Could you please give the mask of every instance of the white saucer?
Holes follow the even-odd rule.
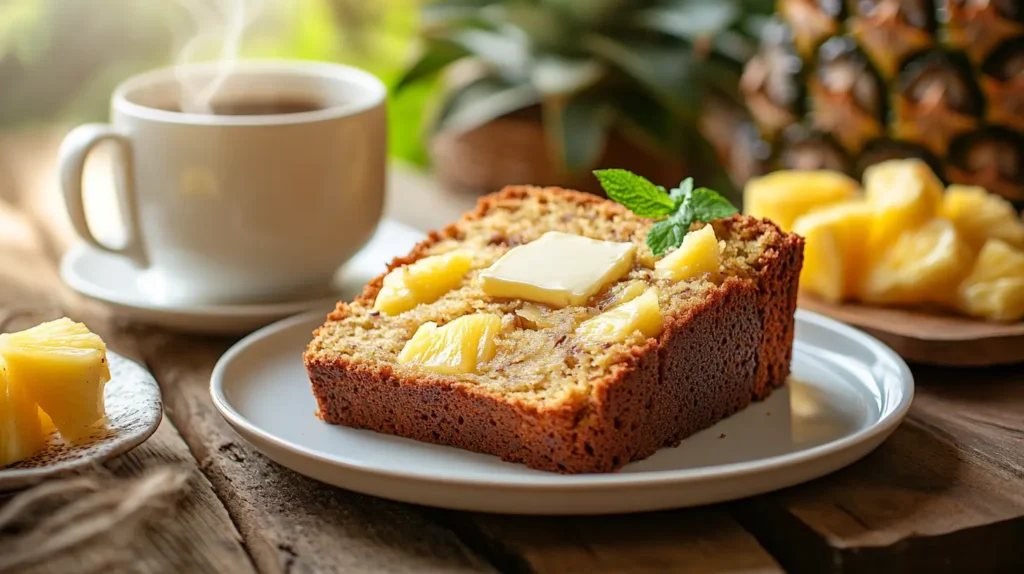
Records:
[[[273,321],[313,309],[327,313],[339,299],[349,299],[358,294],[368,281],[385,270],[387,262],[396,256],[407,253],[425,235],[396,221],[383,220],[369,243],[338,272],[332,294],[313,299],[260,304],[198,305],[173,305],[151,302],[138,286],[139,269],[124,258],[81,244],[70,249],[61,262],[61,276],[70,287],[82,294],[112,306],[119,314],[132,320],[187,332],[213,334],[235,334],[246,333]]]
[[[0,491],[25,488],[50,477],[89,467],[129,451],[141,444],[155,432],[161,421],[163,412],[160,389],[152,375],[138,364],[107,350],[111,378],[104,388],[104,399],[108,424],[101,430],[97,430],[89,440],[77,445],[65,444],[54,431],[47,448],[33,456],[0,470]]]
[[[211,391],[215,405],[232,426],[266,456],[291,469],[327,483],[363,493],[413,503],[463,510],[520,514],[604,514],[684,507],[735,499],[786,487],[830,473],[861,458],[881,443],[907,414],[913,395],[913,380],[907,365],[890,349],[867,334],[808,311],[798,311],[792,384],[709,429],[684,440],[678,448],[664,448],[650,458],[627,465],[620,473],[601,475],[561,475],[534,470],[487,455],[371,432],[326,424],[313,416],[316,409],[301,356],[313,330],[324,318],[319,314],[305,314],[266,327],[241,340],[220,359],[212,374]]]

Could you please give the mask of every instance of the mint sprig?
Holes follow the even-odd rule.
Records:
[[[606,169],[593,171],[609,198],[625,206],[638,216],[648,218],[655,218],[669,215],[675,211],[676,207],[673,200],[661,189],[645,178],[623,169]]]
[[[657,219],[649,230],[646,241],[653,254],[659,256],[670,248],[680,246],[692,223],[698,221],[707,222],[735,214],[739,211],[724,197],[716,191],[703,187],[693,189],[693,178],[687,178],[667,194],[660,188],[641,176],[622,169],[607,169],[594,172],[609,197],[641,217]]]

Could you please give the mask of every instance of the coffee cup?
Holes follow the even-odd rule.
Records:
[[[338,268],[370,239],[381,216],[384,195],[386,151],[385,86],[368,72],[341,65],[299,61],[254,61],[236,63],[226,76],[222,64],[198,64],[143,73],[122,83],[112,95],[111,123],[80,125],[65,138],[60,150],[59,171],[68,214],[77,233],[93,247],[128,258],[140,268],[139,285],[155,302],[216,304],[281,301],[327,293]],[[117,196],[128,236],[123,245],[113,246],[99,242],[88,227],[82,195],[83,166],[91,150],[107,140],[116,145]],[[188,85],[212,85],[218,88],[201,110],[183,107]]]

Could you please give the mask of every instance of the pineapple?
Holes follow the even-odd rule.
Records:
[[[790,231],[795,221],[801,216],[815,208],[833,204],[858,196],[860,187],[857,181],[843,174],[828,170],[808,171],[796,171],[784,170],[751,180],[747,184],[744,191],[744,212],[748,215],[770,219],[785,231]]]
[[[46,446],[52,423],[33,401],[28,396],[22,387],[10,384],[3,362],[0,360],[0,468],[4,467],[34,455]]]
[[[866,170],[863,177],[866,199],[877,211],[869,242],[869,249],[876,252],[886,249],[904,230],[916,228],[937,215],[942,198],[943,185],[925,162],[917,159],[891,160],[874,165]]]
[[[419,305],[432,302],[459,285],[471,266],[471,256],[463,251],[454,251],[440,255],[426,257],[408,265],[394,269],[384,277],[382,287],[377,295],[373,308],[388,315],[396,315],[414,308]]]
[[[650,287],[641,295],[630,301],[617,306],[582,322],[576,331],[576,335],[585,343],[600,345],[621,342],[638,331],[645,337],[657,337],[663,329],[663,319],[659,306],[658,293],[656,287]]]
[[[65,440],[78,442],[86,438],[105,417],[103,389],[110,376],[106,355],[106,346],[100,337],[90,332],[85,325],[63,318],[16,333],[0,335],[0,355],[5,363],[9,386],[21,389],[32,403],[37,404],[50,418]]]
[[[958,306],[961,311],[969,315],[997,321],[1016,321],[1024,319],[1024,251],[1014,248],[1002,240],[993,238],[988,240],[981,250],[971,271],[958,288]]]
[[[971,266],[972,253],[951,222],[937,217],[917,228],[906,231],[898,237],[892,245],[883,252],[866,276],[862,296],[864,300],[875,303],[912,305],[923,303],[949,304],[954,298],[956,285]]]
[[[645,293],[648,288],[648,284],[644,281],[640,280],[633,280],[620,283],[614,287],[611,291],[607,306],[610,308],[618,306],[633,300]]]
[[[793,231],[805,237],[804,263],[801,272],[800,287],[833,302],[858,296],[860,291],[860,283],[867,265],[867,240],[870,234],[875,213],[874,207],[864,201],[849,201],[814,211],[797,219]]]
[[[679,247],[660,260],[655,263],[655,275],[677,281],[689,280],[709,276],[713,278],[718,274],[720,255],[720,248],[712,225],[706,225],[700,229],[687,234]]]
[[[493,358],[496,352],[495,336],[500,331],[502,324],[502,317],[492,314],[479,313],[460,317],[440,327],[435,322],[428,322],[421,325],[412,338],[405,345],[398,357],[398,363],[414,365],[426,370],[445,375],[476,373],[478,365]]]
[[[918,158],[928,163],[945,182],[983,186],[1024,208],[1024,88],[1024,9],[1018,0],[776,0],[777,19],[762,33],[762,48],[747,64],[739,87],[763,144],[743,144],[762,169],[840,169],[859,176],[872,163],[889,159]]]
[[[951,220],[963,236],[975,249],[979,249],[989,238],[997,238],[1019,248],[1024,248],[1024,220],[1019,219],[1011,204],[998,196],[989,193],[983,188],[975,186],[966,186],[954,184],[948,187],[944,196],[940,211],[942,216]]]

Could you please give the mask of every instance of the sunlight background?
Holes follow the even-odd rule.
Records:
[[[363,68],[377,75],[391,88],[410,55],[418,27],[418,0],[0,0],[0,130],[47,124],[71,125],[87,121],[101,121],[107,119],[110,93],[119,82],[143,70],[172,65],[185,44],[199,32],[206,32],[193,60],[214,59],[220,52],[228,12],[241,5],[258,14],[247,24],[239,50],[241,58],[291,58],[340,62]],[[426,163],[420,136],[420,121],[434,84],[427,82],[410,88],[389,102],[389,146],[392,155],[417,164]],[[207,14],[206,22],[197,21],[196,14]]]

